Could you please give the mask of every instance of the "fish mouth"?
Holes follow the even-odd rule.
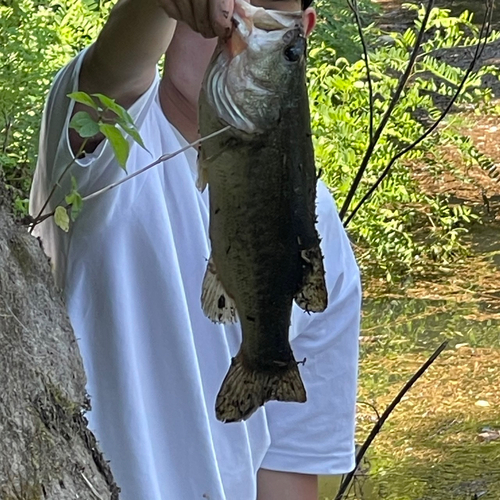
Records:
[[[265,32],[272,32],[286,30],[293,28],[297,28],[302,25],[302,13],[298,11],[291,12],[266,9],[262,7],[256,7],[244,0],[237,0],[235,3],[232,21],[233,25],[233,29],[230,36],[226,41],[226,48],[231,59],[236,57],[244,51],[248,46],[247,40],[255,29]]]
[[[245,53],[249,50],[255,49],[260,50],[268,44],[281,41],[284,35],[291,30],[303,30],[302,21],[302,11],[293,12],[270,10],[254,6],[244,0],[236,0],[233,15],[233,29],[230,36],[224,40],[220,40],[212,66],[207,74],[205,86],[209,102],[214,108],[219,118],[236,129],[250,134],[263,133],[274,124],[254,123],[261,120],[252,119],[242,108],[241,101],[245,99],[244,95],[251,95],[255,98],[261,100],[272,97],[272,90],[266,88],[264,82],[249,78],[249,65],[245,59]]]

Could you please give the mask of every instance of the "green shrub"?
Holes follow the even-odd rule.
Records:
[[[362,267],[393,281],[412,272],[423,272],[432,264],[450,263],[465,252],[460,236],[475,217],[469,207],[450,207],[446,196],[432,197],[422,192],[404,161],[399,161],[394,166],[391,174],[358,213],[350,226],[351,235],[359,250],[358,255]],[[351,12],[338,10],[324,2],[319,5],[324,12],[323,17],[329,19],[335,11],[339,31],[345,25],[344,34],[336,33],[340,46],[330,45],[331,38],[321,26],[310,52],[310,67],[309,71],[313,126],[316,139],[316,154],[326,182],[333,192],[340,207],[353,181],[369,143],[370,115],[369,93],[364,58],[352,61],[353,44],[360,41],[349,23]],[[424,43],[408,86],[375,150],[351,208],[355,206],[396,154],[419,138],[425,130],[421,117],[431,122],[441,115],[439,96],[448,99],[454,94],[465,71],[438,60],[439,50],[459,45],[473,45],[476,41],[477,28],[472,24],[472,16],[467,12],[458,18],[450,17],[449,11],[434,9],[429,22],[429,35]],[[390,38],[372,25],[365,30],[367,39],[371,44],[369,55],[374,91],[375,129],[379,123],[397,86],[399,77],[405,70],[424,11],[420,10],[416,26],[403,33],[391,33]],[[448,129],[446,134],[436,134],[405,156],[406,160],[424,162],[427,151],[435,151],[449,141],[463,142],[463,137]],[[487,102],[490,98],[489,90],[480,88],[481,76],[492,69],[484,68],[468,80],[458,104]]]
[[[38,134],[45,97],[55,73],[72,57],[96,36],[104,18],[103,12],[110,8],[110,1],[105,1],[100,4],[94,2],[65,0],[46,2],[34,0],[13,0],[1,2],[0,8],[0,165],[9,186],[15,191],[16,207],[25,214],[27,208],[27,196],[36,159]]]

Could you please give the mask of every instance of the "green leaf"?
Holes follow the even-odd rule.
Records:
[[[81,195],[77,191],[73,191],[73,192],[66,196],[65,201],[71,206],[71,210],[70,215],[72,221],[75,221],[80,212],[82,208],[83,202]]]
[[[97,97],[105,109],[110,110],[113,112],[126,123],[133,125],[133,121],[131,117],[127,111],[123,107],[116,103],[116,101],[100,93],[96,93],[91,96]]]
[[[75,100],[75,101],[86,105],[91,107],[97,111],[98,107],[96,103],[89,94],[79,91],[81,92],[76,92],[68,94],[68,98]]]
[[[55,224],[64,231],[67,232],[69,231],[69,224],[70,222],[68,214],[66,209],[62,206],[58,206],[55,210],[54,217]]]
[[[70,194],[65,197],[65,201],[71,208],[70,216],[72,221],[75,221],[81,210],[83,205],[82,197],[79,193],[77,189],[77,182],[75,177],[71,175],[72,190]]]
[[[115,100],[108,97],[100,93],[92,94],[92,95],[98,98],[106,110],[110,110],[118,116],[116,121],[133,139],[136,142],[144,149],[146,148],[142,139],[136,127],[132,118],[125,108],[116,103]]]
[[[144,144],[143,140],[138,131],[132,124],[132,126],[124,123],[120,120],[119,122],[118,120],[119,125],[124,129],[126,133],[130,135],[134,140],[136,142],[144,149],[147,151],[147,149]]]
[[[122,134],[118,128],[113,125],[101,123],[99,125],[100,132],[101,131],[109,141],[113,149],[116,158],[121,167],[126,171],[126,163],[129,155],[129,151],[130,147],[128,142]]]
[[[75,114],[71,120],[69,127],[75,129],[82,138],[86,138],[95,136],[100,130],[99,125],[87,112],[81,111]]]

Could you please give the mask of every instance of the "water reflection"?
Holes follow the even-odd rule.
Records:
[[[441,342],[448,339],[451,348],[460,344],[467,344],[471,347],[500,347],[500,320],[493,304],[485,302],[475,303],[464,303],[441,300],[411,299],[365,299],[362,338],[364,352],[369,353],[375,350],[380,353],[431,351]]]
[[[402,363],[427,356],[445,339],[449,340],[448,360],[443,359],[439,363],[443,379],[441,386],[433,385],[432,377],[426,375],[427,387],[423,382],[410,393],[413,399],[400,413],[399,417],[391,417],[383,431],[384,435],[377,438],[351,488],[349,500],[493,500],[500,499],[500,415],[497,402],[482,412],[477,403],[479,392],[485,390],[496,394],[500,381],[500,316],[493,302],[459,302],[411,298],[379,298],[365,300],[362,334],[361,355],[360,393],[362,399],[370,394],[387,404],[384,394],[399,389],[408,378],[408,373],[391,371],[395,359]],[[333,500],[338,489],[340,478],[321,478],[320,500]],[[372,421],[359,422],[359,441],[376,419],[374,413]],[[469,357],[456,354],[465,350],[475,354]],[[493,436],[487,443],[480,435]],[[454,393],[461,402],[453,404]],[[421,407],[430,407],[429,416]],[[464,388],[454,389],[463,382]],[[449,386],[460,380],[457,386]]]

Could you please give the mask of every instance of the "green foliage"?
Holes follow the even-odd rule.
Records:
[[[399,161],[394,166],[391,174],[358,213],[350,226],[351,234],[358,248],[361,266],[392,281],[414,272],[424,273],[429,264],[449,263],[463,255],[465,250],[460,238],[470,222],[477,218],[467,206],[450,206],[446,196],[432,196],[425,194],[413,178],[407,161]],[[344,33],[335,32],[335,37],[342,45],[335,45],[332,36],[321,30],[310,51],[310,90],[317,157],[325,179],[340,204],[344,200],[356,174],[369,143],[370,117],[369,91],[364,60],[362,56],[352,61],[352,44],[360,46],[358,36],[352,29],[351,13],[343,13],[323,1],[321,5],[323,18],[330,19],[335,15],[338,29]],[[457,45],[470,46],[476,42],[477,29],[472,23],[472,16],[467,12],[458,18],[451,17],[446,10],[434,9],[431,16],[429,35],[424,43],[408,85],[372,157],[351,209],[356,205],[396,154],[419,138],[430,124],[441,115],[443,99],[446,103],[455,92],[465,72],[440,60],[443,50]],[[391,33],[389,37],[371,25],[365,29],[367,39],[370,43],[369,56],[374,92],[374,124],[376,129],[387,108],[400,76],[405,71],[423,12],[421,8],[416,25],[403,33]],[[469,79],[458,103],[479,105],[490,100],[490,91],[480,88],[481,77],[492,68],[484,68]],[[451,133],[458,140],[458,133],[448,132],[448,136],[434,135],[405,156],[405,160],[425,162],[428,151],[435,151],[448,140]]]
[[[362,48],[358,40],[358,30],[353,20],[352,13],[348,6],[347,0],[315,0],[314,5],[318,13],[318,23],[310,38],[310,43],[312,47],[319,50],[319,54],[325,53],[324,61],[329,62],[328,55],[333,49],[338,57],[344,57],[351,62],[354,62],[360,58],[362,53]],[[374,14],[380,11],[380,7],[375,3],[370,0],[358,0],[358,4],[360,15],[364,25],[369,25]]]
[[[130,151],[130,147],[124,133],[129,134],[141,147],[145,148],[143,141],[130,114],[113,100],[101,94],[94,94],[90,95],[84,92],[77,92],[67,95],[74,100],[87,105],[96,112],[95,118],[85,111],[76,112],[70,123],[70,127],[76,130],[83,140],[80,151],[84,150],[87,139],[94,136],[100,132],[108,139],[119,165],[125,170]],[[71,176],[71,191],[65,198],[67,206],[57,206],[54,213],[55,224],[64,231],[69,231],[70,219],[68,215],[69,208],[71,220],[75,221],[82,208],[84,200],[78,191],[76,178]],[[65,175],[69,174],[70,168],[74,163],[74,159],[63,171],[58,181],[59,184]],[[40,213],[33,222],[34,225],[38,223],[38,217],[44,218],[45,213]],[[47,205],[53,191],[46,202]]]
[[[111,0],[104,0],[99,3],[87,0],[54,0],[50,1],[34,0],[7,0],[0,3],[0,166],[10,187],[15,191],[16,206],[22,213],[27,211],[27,195],[36,159],[38,136],[44,101],[51,82],[55,74],[66,62],[95,38],[105,18],[105,13],[111,6]]]
[[[125,171],[130,148],[129,144],[121,130],[131,136],[134,141],[138,143],[141,147],[145,148],[144,143],[129,113],[112,99],[101,94],[95,94],[89,95],[83,92],[75,92],[67,96],[80,103],[87,105],[96,111],[97,119],[92,118],[87,112],[81,111],[76,113],[73,117],[70,123],[70,127],[76,130],[82,139],[92,137],[101,132],[109,141],[119,164]],[[119,125],[120,129],[115,126]]]

